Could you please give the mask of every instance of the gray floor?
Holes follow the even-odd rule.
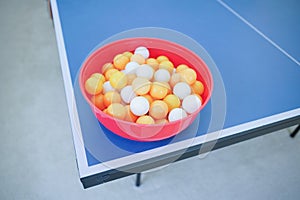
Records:
[[[48,14],[46,0],[30,0],[26,1],[14,0],[8,1],[0,0],[0,58],[1,62],[0,83],[1,98],[0,103],[0,132],[1,136],[0,155],[0,199],[105,199],[206,199],[300,199],[300,135],[294,139],[288,138],[288,131],[284,130],[213,152],[203,159],[195,158],[173,164],[166,168],[146,173],[143,177],[143,185],[139,188],[134,187],[135,176],[128,177],[88,189],[84,191],[78,177],[64,90],[53,26]]]

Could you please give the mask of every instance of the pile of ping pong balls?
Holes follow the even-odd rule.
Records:
[[[141,46],[136,48],[133,52],[128,51],[121,54],[116,55],[111,63],[104,64],[98,73],[93,74],[85,81],[85,91],[91,95],[91,100],[94,105],[105,113],[118,119],[141,124],[157,124],[166,123],[182,119],[195,112],[201,107],[202,101],[202,95],[205,89],[203,83],[197,79],[196,71],[185,64],[181,64],[176,67],[168,57],[163,55],[151,59],[149,50],[145,47]]]

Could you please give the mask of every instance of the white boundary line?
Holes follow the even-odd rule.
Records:
[[[221,0],[217,0],[218,4],[219,3],[225,8],[241,20],[252,29],[261,36],[265,39],[271,44],[285,55],[291,60],[297,64],[299,67],[300,65],[299,61],[298,61],[283,49],[277,44],[268,37],[258,29],[249,22],[239,14],[235,11],[229,6]]]
[[[72,132],[74,145],[76,154],[77,164],[79,171],[80,177],[84,176],[87,172],[85,171],[88,169],[86,156],[85,155],[85,149],[83,144],[83,140],[80,125],[78,115],[74,94],[72,81],[71,79],[69,67],[64,40],[60,19],[58,11],[57,4],[56,0],[51,0],[51,7],[53,16],[53,20],[55,29],[56,37],[58,48],[63,78],[68,107],[69,115],[71,123]]]
[[[117,168],[138,162],[172,152],[179,150],[185,149],[187,145],[191,146],[218,139],[240,132],[248,130],[265,125],[300,115],[300,108],[286,112],[261,119],[222,130],[220,133],[216,134],[215,132],[187,140],[175,143],[165,146],[124,157],[88,167],[87,163],[80,125],[75,100],[68,62],[60,20],[56,0],[51,0],[51,4],[56,35],[61,65],[65,88],[66,95],[71,123],[72,132],[76,155],[80,178],[86,177],[90,175],[107,171],[113,166]],[[164,147],[164,151],[160,150]],[[212,137],[208,137],[209,134]]]

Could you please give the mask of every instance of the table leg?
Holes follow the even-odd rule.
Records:
[[[294,138],[299,131],[300,129],[300,125],[298,125],[295,129],[290,135],[290,137]]]
[[[135,184],[138,188],[140,186],[141,182],[141,173],[137,173],[136,176],[136,184]]]

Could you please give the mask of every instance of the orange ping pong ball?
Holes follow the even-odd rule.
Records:
[[[112,74],[117,73],[115,72],[119,72],[117,69],[113,68],[112,69],[108,69],[105,73],[104,75],[107,81],[108,80],[109,80]]]
[[[111,75],[109,80],[112,87],[116,89],[120,89],[124,88],[127,84],[127,77],[123,72],[117,71],[119,72],[116,72]]]
[[[137,116],[136,116],[131,112],[130,107],[131,106],[127,105],[125,107],[125,116],[124,120],[131,122],[135,122],[137,120]]]
[[[130,60],[128,57],[121,54],[122,55],[117,55],[115,58],[113,63],[115,67],[116,68],[120,70],[126,69],[125,68],[126,65]]]
[[[122,56],[124,55],[122,54],[118,54],[114,56],[113,61],[114,62]]]
[[[113,103],[121,103],[121,97],[119,93],[114,91],[109,91],[111,92],[107,92],[104,96],[104,105],[107,107]]]
[[[169,88],[162,82],[153,82],[153,83],[150,90],[150,94],[153,98],[158,99],[162,99],[168,94]]]
[[[130,59],[133,54],[134,53],[132,53],[128,51],[125,52],[121,54],[129,58]]]
[[[180,72],[181,76],[181,81],[185,81],[186,82],[190,85],[194,83],[195,82],[197,78],[197,74],[196,74],[195,70],[194,70],[190,68],[186,69]]]
[[[102,66],[102,71],[101,69],[102,74],[106,74],[105,73],[107,70],[115,68],[113,67],[115,66],[111,63],[107,63]]]
[[[104,104],[104,96],[103,94],[99,94],[91,97],[91,101],[98,109],[102,110],[106,108]]]
[[[145,64],[145,59],[142,55],[138,54],[135,54],[131,56],[130,61],[132,61],[136,62],[141,65],[141,64]]]
[[[99,78],[94,77],[90,77],[90,78],[86,80],[85,85],[85,90],[90,94],[95,95],[101,93],[103,89],[103,82],[98,79]]]
[[[169,60],[168,57],[167,57],[163,55],[159,56],[155,59],[160,63],[164,61],[168,61]]]
[[[170,94],[166,96],[163,100],[167,105],[168,107],[168,111],[171,111],[172,109],[180,107],[181,101],[180,103],[180,99],[177,96],[173,94]]]
[[[171,75],[173,72],[174,66],[172,62],[168,60],[166,61],[164,61],[160,62],[159,67],[159,69],[166,69]]]
[[[98,73],[95,73],[90,76],[93,77],[94,77],[98,79],[103,82],[105,82],[105,78],[102,74]]]
[[[146,64],[150,65],[154,70],[157,70],[159,66],[159,62],[155,59],[153,58],[149,58],[146,60]]]
[[[155,124],[155,121],[154,120],[151,116],[145,115],[140,117],[136,120],[137,125],[138,124]]]
[[[133,80],[132,85],[134,92],[138,95],[143,95],[148,93],[151,87],[151,82],[148,80],[144,78],[138,77]]]
[[[166,103],[164,101],[160,100],[156,100],[152,102],[150,106],[149,112],[150,116],[154,118],[155,119],[162,119],[166,117],[168,113],[168,107]]]
[[[118,119],[124,120],[123,119],[125,118],[126,114],[126,110],[124,106],[122,104],[118,103],[113,103],[109,105],[107,109],[107,114],[108,114]]]
[[[204,87],[203,83],[199,81],[195,81],[195,83],[191,85],[191,87],[194,93],[197,94],[202,95],[204,91]]]
[[[188,66],[184,64],[181,64],[177,66],[176,71],[178,73],[184,70],[190,68]]]

